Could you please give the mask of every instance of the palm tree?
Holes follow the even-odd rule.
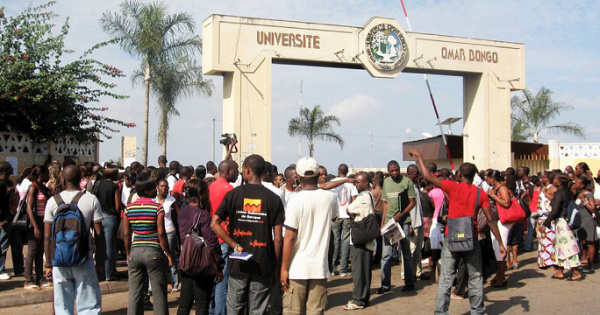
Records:
[[[166,6],[160,2],[155,2],[147,4],[141,3],[135,0],[129,0],[121,3],[121,13],[115,12],[104,12],[100,21],[104,30],[119,41],[121,47],[131,55],[142,59],[142,72],[144,76],[145,90],[144,136],[142,150],[142,164],[147,166],[148,150],[148,125],[150,85],[154,67],[161,63],[168,63],[176,54],[193,55],[201,50],[201,40],[194,33],[195,23],[191,15],[186,13],[178,13],[171,15],[166,14]]]
[[[585,135],[581,126],[572,122],[568,122],[563,124],[552,124],[554,119],[563,111],[573,109],[573,106],[566,103],[558,102],[554,102],[551,98],[552,93],[549,89],[542,87],[535,96],[527,89],[523,90],[524,97],[515,96],[511,99],[512,117],[512,137],[513,141],[524,141],[531,137],[533,142],[537,143],[541,137],[540,133],[545,130],[555,133],[562,133],[574,135],[585,139]]]
[[[319,104],[317,105],[311,110],[307,108],[301,108],[299,117],[290,120],[288,130],[288,134],[291,136],[301,135],[307,137],[309,147],[310,157],[313,157],[314,149],[314,139],[316,138],[328,141],[337,142],[343,149],[344,141],[341,136],[333,132],[331,124],[335,122],[339,127],[340,123],[340,119],[333,115],[325,116]]]
[[[211,80],[204,80],[202,76],[202,68],[196,64],[195,60],[183,55],[176,54],[171,62],[163,62],[156,65],[152,74],[151,89],[157,98],[158,103],[159,121],[160,126],[157,138],[158,142],[162,147],[162,154],[167,156],[167,138],[170,120],[171,116],[179,116],[180,114],[174,105],[181,97],[189,97],[195,94],[211,96],[214,86]],[[144,74],[140,71],[136,71],[132,79],[134,83],[144,80]]]

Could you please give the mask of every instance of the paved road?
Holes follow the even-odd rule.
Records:
[[[549,279],[553,272],[548,270],[541,270],[536,267],[536,253],[525,253],[520,256],[521,269],[506,272],[509,286],[503,289],[494,289],[486,285],[485,290],[486,297],[485,302],[489,314],[597,314],[600,307],[600,269],[597,273],[588,275],[585,280],[578,282],[561,281]],[[383,295],[372,295],[371,307],[354,312],[364,314],[433,314],[436,286],[433,281],[417,281],[417,291],[410,293],[401,293],[400,266],[394,266],[392,271],[393,275],[392,284],[396,286],[390,293]],[[351,278],[334,277],[328,281],[329,306],[326,314],[348,314],[341,307],[351,298],[352,282]],[[103,314],[126,314],[128,292],[103,295]],[[19,314],[44,315],[51,314],[51,302],[17,307],[0,309],[0,314]],[[451,314],[469,314],[469,300],[452,300],[450,308]],[[179,293],[169,295],[171,313],[175,315]],[[372,288],[374,290],[379,287],[380,274],[379,270],[374,270]]]

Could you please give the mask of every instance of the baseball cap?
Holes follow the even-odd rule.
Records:
[[[296,170],[297,174],[301,177],[314,177],[319,175],[319,165],[317,161],[313,158],[311,157],[304,157],[299,160],[296,164]]]

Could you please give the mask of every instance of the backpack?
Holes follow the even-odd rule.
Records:
[[[56,267],[71,267],[80,265],[88,258],[89,244],[89,230],[86,225],[83,215],[78,206],[78,202],[85,193],[85,190],[75,195],[71,202],[67,205],[59,194],[54,196],[58,208],[53,220],[51,234],[51,249],[50,253],[52,265]]]
[[[572,230],[580,228],[581,224],[581,216],[578,207],[574,201],[569,201],[567,205],[567,214],[566,218],[565,218],[569,226]]]

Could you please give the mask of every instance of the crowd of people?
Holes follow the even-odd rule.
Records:
[[[359,172],[351,175],[346,164],[340,164],[335,177],[313,158],[302,158],[279,173],[277,167],[256,154],[246,157],[241,166],[228,157],[217,165],[211,161],[198,167],[184,166],[161,155],[156,168],[135,162],[123,169],[116,166],[53,160],[26,168],[14,184],[9,177],[14,172],[9,162],[0,162],[0,280],[11,279],[5,268],[6,253],[11,250],[14,276],[25,275],[24,289],[53,288],[56,313],[100,313],[102,305],[99,282],[128,279],[129,291],[128,314],[139,314],[150,307],[157,314],[168,314],[168,293],[180,292],[178,314],[189,314],[194,308],[197,314],[323,314],[327,306],[327,279],[334,277],[352,277],[354,287],[344,310],[357,310],[369,307],[373,267],[380,264],[382,274],[374,294],[384,294],[392,290],[392,264],[402,263],[403,292],[414,291],[417,279],[438,281],[435,313],[447,315],[450,300],[469,298],[472,312],[485,313],[483,287],[486,282],[493,288],[506,287],[510,281],[505,271],[519,268],[518,251],[538,251],[538,268],[556,270],[553,279],[582,280],[597,260],[597,240],[599,185],[584,161],[573,168],[533,174],[525,167],[478,171],[475,165],[464,162],[455,173],[425,162],[418,151],[410,151],[418,163],[409,165],[403,175],[397,160],[388,162],[387,172]],[[90,235],[84,262],[76,266],[53,266],[53,226],[62,204],[77,204]],[[379,227],[394,221],[405,236],[398,241],[386,235],[362,243],[353,238],[353,224],[369,219],[373,214]],[[182,250],[193,232],[201,237],[214,268],[211,272],[195,273],[189,271],[189,262],[183,259]],[[448,244],[448,231],[456,218],[473,217],[469,250],[454,251]],[[522,208],[526,218],[518,222],[502,222],[501,217],[516,203]],[[27,229],[10,229],[15,215],[22,203],[28,219]],[[574,206],[582,218],[580,226],[573,227],[568,220]],[[119,273],[116,268],[119,256],[127,260],[127,274]],[[496,275],[489,274],[490,261],[496,261]],[[421,266],[427,257],[429,267]]]

